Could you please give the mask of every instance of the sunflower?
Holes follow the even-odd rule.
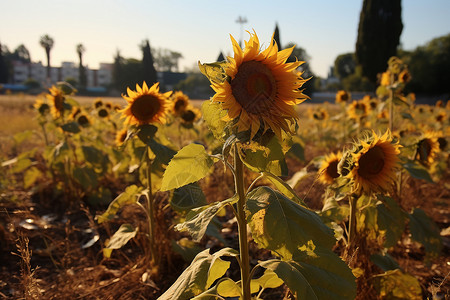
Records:
[[[50,106],[42,99],[38,98],[34,104],[34,108],[38,111],[40,115],[44,116],[48,114],[50,111]]]
[[[305,81],[296,70],[303,62],[298,61],[286,63],[292,52],[294,47],[279,51],[277,45],[273,40],[265,50],[260,52],[260,44],[256,33],[250,33],[250,40],[245,42],[245,49],[241,48],[234,38],[230,35],[233,46],[234,57],[229,57],[224,66],[224,70],[229,79],[222,82],[211,81],[211,86],[216,93],[213,97],[213,101],[221,103],[227,114],[224,119],[228,121],[233,120],[233,126],[239,132],[250,130],[250,138],[253,138],[260,128],[265,130],[271,129],[282,140],[282,131],[293,134],[292,126],[298,117],[294,106],[309,98],[300,89]]]
[[[319,170],[320,177],[319,178],[320,181],[326,184],[331,184],[335,181],[333,180],[341,175],[338,172],[338,165],[342,157],[342,152],[337,152],[339,153],[332,153],[328,155],[326,155],[323,161]]]
[[[83,114],[80,114],[76,119],[77,123],[81,126],[84,127],[88,127],[90,125],[90,121],[87,115]]]
[[[126,123],[133,125],[142,125],[152,123],[161,123],[165,122],[166,115],[168,107],[168,98],[172,92],[163,93],[159,93],[159,83],[155,83],[152,87],[148,88],[148,87],[144,80],[142,88],[136,83],[136,91],[132,91],[129,87],[127,90],[128,96],[121,95],[128,103],[128,105],[125,109],[118,111],[122,113],[122,118],[126,118]]]
[[[440,123],[444,123],[445,122],[447,118],[447,114],[443,111],[439,112],[436,116],[436,121]]]
[[[354,119],[359,119],[367,116],[369,112],[370,108],[369,104],[362,100],[358,101],[353,101],[351,105],[348,108],[348,112],[349,118]]]
[[[313,112],[312,113],[312,118],[316,120],[322,121],[323,120],[327,120],[329,118],[329,114],[328,114],[327,110],[321,107],[317,111]]]
[[[99,98],[98,97],[94,103],[94,107],[96,108],[100,108],[99,107],[103,106],[103,101]]]
[[[105,108],[100,108],[97,112],[98,116],[102,118],[107,118],[109,115],[109,113],[107,109]]]
[[[343,90],[339,90],[336,95],[335,102],[338,103],[345,103],[350,101],[351,97],[350,93],[347,92]]]
[[[381,74],[380,85],[383,86],[389,86],[391,83],[391,73],[390,71],[386,71]]]
[[[411,80],[411,76],[408,70],[406,69],[404,69],[398,76],[398,78],[399,82],[404,83],[406,83]]]
[[[180,91],[176,91],[178,92],[174,92],[170,98],[173,101],[172,110],[173,115],[178,116],[182,115],[183,113],[187,108],[189,104],[189,97],[182,92]]]
[[[75,120],[78,114],[79,115],[81,113],[81,109],[79,107],[75,107],[72,109],[72,113],[70,115],[70,119]]]
[[[376,133],[372,131],[372,135],[368,136],[364,139],[357,142],[354,149],[351,154],[351,161],[348,176],[353,182],[355,192],[361,191],[368,193],[374,191],[388,190],[395,178],[395,167],[398,161],[399,147],[402,147],[397,143],[393,143],[391,134],[388,130],[383,136],[379,137]]]
[[[63,93],[60,89],[55,86],[52,86],[49,90],[50,94],[45,95],[50,102],[51,104],[51,113],[55,119],[60,117],[63,115],[64,109],[64,104],[65,98]]]
[[[440,150],[440,145],[438,140],[439,136],[439,133],[431,131],[426,131],[418,142],[417,145],[416,156],[416,160],[417,160],[425,165],[429,165],[433,163],[437,155]]]
[[[116,135],[115,142],[117,146],[121,146],[125,141],[127,137],[128,132],[127,128],[124,128],[116,133]]]
[[[180,116],[183,124],[187,125],[191,125],[200,119],[201,115],[200,111],[196,108],[192,106],[188,106]]]

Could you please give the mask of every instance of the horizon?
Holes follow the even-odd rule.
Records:
[[[144,40],[148,39],[152,48],[162,48],[179,52],[184,56],[179,62],[179,71],[196,68],[198,60],[203,63],[215,61],[221,51],[225,56],[232,55],[230,33],[237,40],[241,40],[241,26],[235,21],[241,16],[248,20],[242,27],[244,33],[243,39],[248,40],[249,35],[245,31],[255,30],[264,48],[270,39],[278,22],[282,47],[292,42],[305,50],[310,58],[308,62],[316,76],[326,77],[335,59],[338,55],[354,51],[362,1],[353,0],[343,3],[325,0],[312,3],[291,1],[286,1],[284,5],[273,6],[269,1],[248,1],[244,3],[230,0],[230,6],[239,5],[240,11],[221,9],[206,0],[200,0],[190,3],[177,0],[164,2],[152,1],[143,3],[135,0],[129,2],[100,0],[92,3],[87,0],[81,0],[75,3],[71,1],[44,0],[39,3],[27,0],[2,3],[8,13],[0,21],[0,44],[7,46],[12,53],[21,43],[29,50],[32,62],[41,62],[46,65],[45,51],[39,44],[40,37],[47,34],[54,39],[54,45],[51,51],[51,66],[59,66],[64,62],[78,62],[75,46],[80,43],[86,48],[83,58],[84,66],[98,70],[100,63],[113,63],[115,54],[118,49],[122,57],[141,59],[142,53],[138,45]],[[450,33],[450,21],[446,16],[446,12],[450,11],[450,1],[436,0],[430,5],[418,0],[402,1],[402,14],[403,30],[400,39],[401,47],[406,50],[412,50],[427,43],[433,39]],[[299,10],[286,10],[285,7],[298,7]],[[108,14],[104,13],[107,6]]]

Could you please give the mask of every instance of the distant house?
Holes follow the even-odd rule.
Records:
[[[71,78],[78,80],[79,76],[79,68],[74,62],[63,62],[60,67],[51,67],[50,72],[50,79],[47,83],[47,76],[46,67],[40,62],[25,63],[20,61],[12,61],[13,70],[11,84],[18,85],[22,85],[27,79],[33,79],[40,83],[44,87],[54,84],[59,81],[64,81]],[[110,84],[112,80],[112,74],[113,64],[107,63],[100,63],[100,69],[91,69],[86,66],[87,82],[87,88],[98,88],[102,87],[104,88]]]

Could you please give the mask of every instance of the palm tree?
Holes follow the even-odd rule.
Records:
[[[84,46],[81,43],[76,46],[76,51],[78,55],[79,59],[79,85],[81,88],[85,88],[86,86],[87,81],[85,69],[82,62],[82,58],[83,54],[86,50]]]
[[[40,38],[40,45],[45,49],[47,58],[47,81],[50,81],[50,52],[54,44],[54,40],[49,36],[46,34]]]

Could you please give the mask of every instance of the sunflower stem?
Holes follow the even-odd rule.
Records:
[[[245,192],[244,187],[243,164],[240,158],[237,145],[235,143],[234,148],[234,158],[235,180],[235,190],[238,195],[239,199],[237,205],[237,215],[239,235],[239,242],[240,258],[241,262],[240,266],[241,270],[241,277],[243,296],[244,300],[251,300],[250,281],[250,272],[249,255],[247,235],[247,225],[245,213],[244,209],[246,200]]]
[[[149,156],[149,151],[151,151],[148,145],[147,150],[146,158],[147,166],[147,179],[148,191],[146,199],[147,199],[148,224],[149,232],[149,240],[151,264],[155,267],[155,263],[159,263],[159,256],[156,249],[154,242],[155,233],[156,231],[155,224],[154,205],[152,189],[151,172],[152,172],[151,165],[152,162]]]
[[[394,93],[392,88],[391,87],[389,94],[389,128],[391,133],[393,132],[394,124],[394,102],[393,104],[394,98]]]
[[[349,228],[348,243],[347,248],[351,250],[352,249],[354,248],[355,239],[357,226],[356,225],[356,208],[357,204],[358,196],[355,192],[350,195],[350,202],[349,200],[350,207]]]

